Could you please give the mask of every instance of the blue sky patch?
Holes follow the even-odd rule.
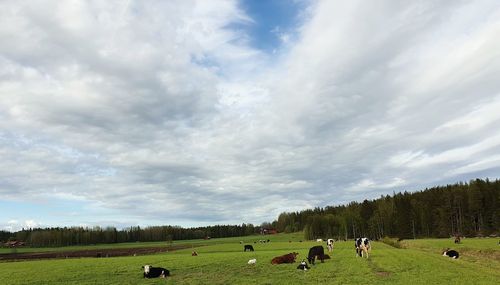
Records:
[[[294,31],[299,24],[298,17],[300,13],[305,7],[304,3],[299,1],[271,0],[259,0],[251,1],[241,1],[241,8],[253,19],[254,23],[245,26],[246,31],[250,34],[250,43],[256,48],[271,53],[278,49],[282,46],[283,42],[293,36]]]

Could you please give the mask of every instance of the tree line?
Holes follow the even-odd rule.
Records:
[[[304,231],[306,239],[333,237],[340,239],[348,239],[361,236],[366,236],[376,239],[386,236],[404,238],[464,236],[484,236],[499,233],[500,225],[500,180],[493,181],[477,179],[469,182],[436,187],[412,193],[407,192],[384,196],[374,200],[365,200],[361,202],[352,202],[346,205],[324,207],[295,212],[284,212],[272,224],[278,231],[287,232]]]
[[[26,242],[28,245],[36,247],[51,247],[77,245],[87,245],[105,243],[142,242],[162,241],[169,242],[177,240],[230,237],[251,235],[260,232],[260,227],[249,224],[243,224],[239,225],[219,225],[203,227],[185,228],[178,226],[153,226],[141,228],[140,226],[135,226],[126,228],[119,230],[114,227],[65,227],[22,229],[16,232],[0,231],[0,241],[16,240]]]
[[[500,225],[500,180],[493,181],[477,179],[466,183],[462,182],[451,185],[435,187],[412,193],[406,192],[383,196],[377,199],[360,202],[352,202],[346,205],[318,207],[301,211],[281,213],[276,221],[262,223],[259,227],[251,224],[231,225],[219,225],[203,227],[185,228],[178,226],[152,226],[143,228],[135,226],[119,230],[114,227],[66,227],[23,229],[16,232],[0,231],[0,241],[17,240],[26,242],[30,245],[39,247],[50,246],[86,245],[104,243],[164,241],[195,239],[210,237],[216,238],[252,235],[259,232],[264,228],[274,228],[279,232],[294,232],[303,231],[306,239],[326,238],[351,239],[355,237],[364,236],[376,239],[386,236],[404,238],[464,236],[485,236],[499,233]]]

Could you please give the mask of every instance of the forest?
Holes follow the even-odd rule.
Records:
[[[305,210],[298,212],[282,213],[273,224],[278,231],[287,232],[304,231],[306,239],[333,237],[340,239],[347,239],[361,236],[365,236],[374,239],[385,237],[412,238],[462,236],[479,236],[498,235],[500,227],[500,180],[493,181],[477,179],[469,182],[430,188],[411,193],[407,192],[384,196],[374,200],[365,200],[361,202],[352,202],[347,205],[333,206]]]
[[[16,240],[25,242],[35,247],[54,246],[85,245],[103,243],[166,241],[178,240],[243,236],[259,233],[263,228],[273,228],[280,232],[293,232],[304,231],[305,239],[310,239],[331,237],[339,239],[350,239],[355,237],[364,236],[374,239],[385,237],[412,238],[462,236],[479,236],[498,235],[500,227],[500,180],[493,181],[477,179],[469,182],[435,187],[411,193],[407,192],[384,196],[377,199],[360,202],[352,202],[346,205],[319,207],[296,212],[281,213],[276,221],[262,223],[259,227],[252,224],[230,225],[219,225],[203,227],[185,228],[178,226],[152,226],[143,228],[136,226],[120,229],[113,227],[94,227],[90,228],[76,227],[22,229],[16,232],[0,231],[0,241]]]
[[[67,227],[45,228],[23,229],[14,233],[6,231],[0,231],[0,241],[16,240],[25,242],[29,245],[35,247],[51,247],[77,245],[90,245],[104,243],[141,242],[161,241],[170,242],[174,240],[182,240],[244,236],[253,234],[260,229],[250,224],[243,224],[241,225],[219,225],[203,227],[187,228],[183,228],[179,226],[153,226],[141,228],[140,226],[135,226],[126,228],[119,230],[114,227]]]

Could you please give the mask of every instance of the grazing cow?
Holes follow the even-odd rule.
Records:
[[[332,239],[327,239],[327,248],[329,252],[332,252],[333,250],[333,244],[334,240]]]
[[[251,251],[252,251],[253,253],[254,249],[252,245],[244,245],[244,251],[248,251],[246,250]]]
[[[159,267],[154,267],[150,265],[145,265],[141,267],[144,269],[143,277],[146,278],[156,278],[158,277],[165,278],[168,276],[170,276],[170,272],[167,269]]]
[[[367,259],[368,257],[368,253],[371,248],[371,246],[370,242],[368,238],[358,238],[355,240],[356,254],[357,255],[361,256],[362,258],[365,254]]]
[[[303,270],[306,271],[311,268],[308,266],[306,261],[305,260],[301,260],[303,261],[298,265],[297,269]]]
[[[458,236],[456,236],[455,239],[454,243],[456,244],[460,244],[461,240],[462,239]]]
[[[324,261],[324,250],[323,246],[313,246],[315,247],[310,248],[307,259],[308,259],[309,263],[314,265],[316,257],[323,263]]]
[[[323,242],[323,239],[318,239],[315,241],[319,242]]]
[[[250,259],[248,262],[249,266],[250,265],[256,264],[256,259]]]
[[[451,258],[455,259],[459,258],[459,253],[457,251],[453,250],[450,250],[449,248],[444,251],[443,252],[443,256],[447,256]]]
[[[195,251],[193,251],[192,254],[192,256],[198,256],[198,253]]]
[[[272,259],[271,263],[274,264],[290,263],[294,263],[297,255],[299,254],[295,252],[284,255],[276,257]]]

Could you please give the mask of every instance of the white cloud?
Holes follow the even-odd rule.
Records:
[[[41,227],[44,225],[32,219],[28,219],[30,220],[21,221],[15,220],[10,220],[5,224],[0,223],[0,230],[11,231],[11,232],[20,230],[24,228],[25,229]]]
[[[414,190],[431,185],[492,175],[500,168],[495,155],[500,150],[495,126],[499,119],[496,110],[499,104],[500,40],[496,36],[500,28],[500,10],[495,1],[481,1],[475,4],[422,1],[408,5],[393,1],[375,4],[364,1],[324,1],[311,4],[301,19],[303,23],[286,47],[271,55],[252,47],[249,37],[239,26],[255,22],[233,1],[76,1],[4,2],[0,4],[0,83],[0,201],[30,202],[50,199],[80,203],[82,208],[76,224],[112,223],[122,225],[149,222],[191,225],[217,223],[261,222],[275,218],[281,212],[369,198],[405,189]],[[42,224],[54,224],[61,220],[54,216],[45,216]],[[32,220],[3,214],[5,220]],[[276,30],[277,36],[286,37],[287,33]]]

